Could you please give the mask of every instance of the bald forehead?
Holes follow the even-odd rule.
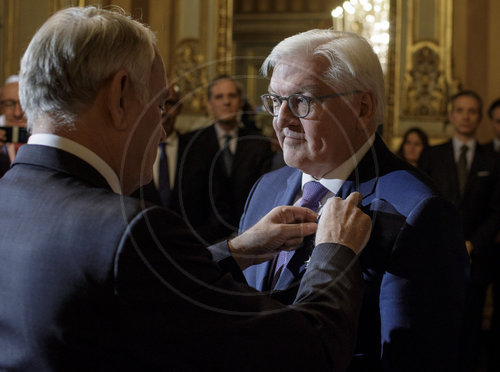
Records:
[[[18,83],[16,82],[14,83],[7,84],[1,89],[0,96],[3,99],[11,99],[18,100],[19,96],[18,95]]]
[[[475,106],[479,110],[481,106],[481,102],[474,96],[472,95],[463,95],[456,97],[452,102],[452,106],[453,110],[456,106],[467,104],[465,105],[471,106]]]
[[[209,98],[210,99],[215,92],[216,91],[220,91],[221,89],[229,87],[229,89],[224,89],[225,93],[227,91],[240,95],[240,91],[239,91],[237,83],[231,79],[227,78],[223,78],[216,81],[210,86],[208,99]]]

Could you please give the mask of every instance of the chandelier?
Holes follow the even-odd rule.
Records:
[[[333,29],[356,32],[366,38],[371,44],[381,63],[385,75],[387,68],[388,52],[390,37],[389,30],[390,26],[389,19],[389,14],[390,0],[350,0],[344,2],[342,5],[332,10],[331,14],[333,19]]]

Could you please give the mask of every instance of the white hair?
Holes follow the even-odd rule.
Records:
[[[106,10],[90,6],[85,8],[73,7],[62,10],[54,14],[37,32],[31,41],[21,61],[20,82],[19,92],[21,104],[28,118],[28,125],[30,129],[39,117],[48,115],[59,125],[72,125],[79,114],[86,111],[93,103],[103,82],[121,69],[127,71],[138,98],[143,102],[147,101],[149,76],[155,55],[156,38],[152,31],[146,26],[117,11]]]
[[[261,68],[263,75],[267,77],[271,69],[283,60],[301,56],[306,58],[316,56],[323,56],[328,61],[330,66],[325,73],[324,78],[333,86],[344,91],[359,90],[363,91],[370,90],[374,96],[375,102],[375,110],[374,119],[377,125],[383,124],[385,104],[385,87],[382,69],[377,56],[370,45],[363,37],[351,32],[316,29],[300,33],[285,39],[275,46],[270,54],[265,60]]]

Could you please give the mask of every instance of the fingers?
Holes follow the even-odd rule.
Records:
[[[324,206],[316,235],[316,245],[324,242],[329,243],[340,243],[352,249],[355,253],[359,253],[367,243],[371,232],[371,221],[370,217],[361,211],[360,206],[362,199],[362,195],[356,191],[343,200],[340,198],[331,198]]]
[[[305,222],[307,223],[288,224],[282,226],[282,234],[283,238],[287,240],[297,238],[303,239],[301,238],[311,235],[315,233],[317,229],[317,224],[314,222]]]
[[[359,207],[361,205],[362,199],[362,195],[358,192],[352,192],[345,200],[348,202],[350,202]]]
[[[317,213],[308,208],[292,206],[281,206],[279,207],[275,207],[268,215],[271,219],[272,222],[286,224],[292,224],[304,222],[315,222],[318,216]]]

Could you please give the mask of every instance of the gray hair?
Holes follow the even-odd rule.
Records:
[[[374,118],[376,125],[383,124],[385,104],[385,87],[382,69],[377,56],[368,42],[362,37],[354,33],[330,30],[323,30],[315,29],[306,32],[300,33],[285,39],[276,45],[261,67],[261,72],[267,77],[270,70],[284,59],[291,58],[298,55],[304,57],[323,56],[328,61],[330,66],[325,73],[324,78],[334,87],[344,91],[359,90],[363,91],[370,90],[374,96],[376,106]]]
[[[147,101],[149,76],[155,55],[156,37],[149,28],[125,15],[123,11],[106,10],[90,6],[84,8],[72,7],[57,12],[39,29],[31,41],[21,61],[20,82],[20,101],[28,119],[29,128],[41,116],[48,115],[59,125],[71,125],[81,113],[86,111],[93,103],[102,84],[120,69],[124,69],[129,75],[137,97],[143,102]]]

